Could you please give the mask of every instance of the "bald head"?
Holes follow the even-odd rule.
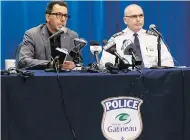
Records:
[[[141,7],[139,5],[135,4],[130,4],[132,5],[127,6],[124,11],[124,16],[128,16],[129,15],[135,11],[139,11],[139,12],[143,13],[143,11]]]
[[[128,27],[130,29],[134,32],[139,32],[137,31],[141,30],[144,25],[144,13],[142,9],[139,5],[134,4],[130,4],[132,5],[127,6],[124,11],[124,22]]]

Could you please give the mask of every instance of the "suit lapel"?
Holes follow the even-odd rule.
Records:
[[[62,48],[64,48],[68,50],[69,48],[70,47],[66,45],[68,44],[64,43],[68,41],[65,41],[68,39],[67,32],[66,34],[62,34],[60,40],[61,49]]]
[[[61,40],[60,45],[61,43],[61,48],[64,48],[68,50],[68,52],[70,52],[74,43],[74,41],[72,44],[72,38],[69,33],[69,30],[67,29],[66,33],[61,34]]]
[[[46,25],[42,28],[42,41],[43,39],[45,49],[46,57],[47,60],[51,60],[51,55],[50,42],[48,39],[49,37],[48,31]]]
[[[61,48],[64,48],[68,50],[68,53],[71,51],[72,47],[73,45],[74,47],[74,42],[72,42],[71,36],[69,34],[68,29],[67,32],[61,35],[60,42],[61,40],[60,44],[61,42],[60,46],[61,44]],[[73,61],[73,58],[69,55],[68,54],[66,59],[68,61]]]

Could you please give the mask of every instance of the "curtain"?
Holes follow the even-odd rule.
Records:
[[[157,28],[163,34],[164,38],[168,45],[170,49],[172,55],[180,65],[190,66],[190,48],[188,43],[189,37],[188,32],[190,28],[189,26],[190,22],[190,11],[188,7],[190,7],[190,2],[186,1],[172,1],[137,1],[133,2],[129,1],[67,1],[69,13],[71,17],[68,21],[67,26],[78,33],[80,38],[85,38],[88,42],[88,44],[82,51],[84,58],[84,62],[86,65],[94,61],[93,55],[90,52],[89,45],[91,40],[96,40],[102,45],[102,39],[108,39],[115,33],[123,30],[126,26],[123,21],[124,11],[125,7],[130,4],[135,3],[139,5],[143,8],[145,16],[145,22],[144,29],[148,29],[150,24],[155,24]],[[24,33],[26,30],[45,22],[45,11],[48,1],[2,1],[1,4],[1,69],[5,68],[4,67],[4,60],[6,59],[15,58],[15,52],[18,45],[22,40]]]

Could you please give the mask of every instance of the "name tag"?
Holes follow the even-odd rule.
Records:
[[[157,48],[155,48],[149,45],[146,45],[145,55],[151,57],[155,57],[157,54]]]
[[[148,46],[146,46],[146,51],[149,52],[154,52],[155,50],[156,49],[151,46],[146,45]]]

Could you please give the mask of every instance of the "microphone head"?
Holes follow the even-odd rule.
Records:
[[[79,38],[81,39],[77,38],[75,38],[74,40],[74,44],[75,46],[72,50],[73,53],[79,53],[79,51],[80,51],[87,45],[87,41],[84,39]]]
[[[95,46],[95,45],[99,46],[100,45],[96,40],[92,40],[91,42],[90,40],[90,46]]]
[[[81,49],[87,45],[87,41],[85,39],[81,38],[80,39],[81,43],[80,48],[81,46]]]
[[[49,41],[52,37],[53,38],[63,33],[66,33],[67,32],[67,28],[63,26],[60,30],[50,36],[48,39]]]
[[[109,40],[107,44],[105,45],[104,45],[103,49],[107,52],[108,52],[112,54],[114,54],[114,53],[116,50],[116,44],[114,40]],[[105,42],[106,44],[106,41]]]
[[[87,41],[83,38],[80,38],[81,42],[86,43],[87,45]]]
[[[87,45],[87,41],[86,40],[81,38],[79,39],[80,38],[75,38],[74,41],[75,46],[78,46],[80,50]]]
[[[135,46],[132,42],[124,51],[124,55],[131,55],[133,53],[131,52],[136,53],[135,50]]]
[[[59,31],[61,31],[65,33],[67,32],[67,28],[63,26]]]
[[[156,33],[158,37],[159,36],[163,38],[161,33],[157,30],[155,25],[153,24],[152,23],[149,27],[149,30],[153,31],[154,33],[155,31],[155,35]]]
[[[151,30],[157,27],[153,24],[152,23],[149,27],[149,30]]]
[[[108,44],[108,41],[107,40],[103,40],[102,42],[104,46]]]
[[[82,38],[78,39],[80,38],[76,38],[75,37],[74,42],[79,43],[84,43],[86,46],[87,42],[85,39]]]
[[[113,65],[112,63],[108,62],[105,64],[105,68],[110,72],[108,73],[114,74],[118,74],[119,69],[118,68],[118,67]]]
[[[130,40],[126,40],[126,42],[125,40],[123,46],[126,46],[124,50],[124,55],[132,55],[132,62],[134,57],[134,61],[135,65],[141,65],[142,61],[140,57],[139,57],[137,53],[136,55],[136,49],[134,48],[136,48],[134,43]],[[122,61],[125,62],[124,64],[128,64],[127,63],[128,62]],[[122,67],[123,64],[122,63],[121,66]]]
[[[124,50],[124,55],[131,55],[132,50],[134,53],[135,46],[133,42],[131,40],[127,39],[123,41],[122,50]]]
[[[129,39],[127,39],[123,41],[123,46],[122,44],[121,50],[125,50],[127,46],[128,48],[129,44],[134,43]]]
[[[59,60],[59,64],[63,64],[64,60],[65,61],[68,54],[68,50],[64,48],[56,48],[56,50],[58,53],[59,51],[58,56],[56,56]]]
[[[108,61],[105,65],[105,68],[109,69],[112,65],[113,67],[113,64],[109,62]]]
[[[98,52],[99,55],[102,50],[102,47],[101,46],[93,45],[91,47],[90,45],[90,50],[93,55],[94,55],[95,52]]]
[[[58,48],[57,46],[56,51],[58,51],[60,53],[68,54],[68,50],[64,48]]]

